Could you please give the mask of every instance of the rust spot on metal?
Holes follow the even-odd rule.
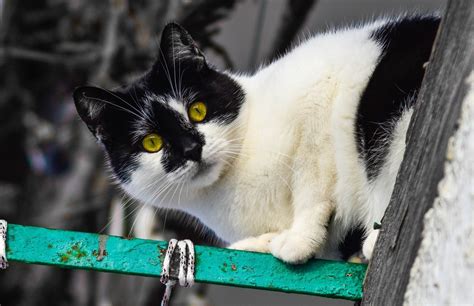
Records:
[[[52,244],[48,244],[48,246],[46,246],[50,249],[54,247],[53,246]]]
[[[237,268],[235,264],[232,264],[231,267],[232,270],[235,271],[237,270]]]
[[[102,261],[107,254],[106,248],[106,244],[108,237],[107,235],[101,235],[100,234],[99,239],[98,251],[97,251],[93,253],[96,257],[97,261]]]
[[[73,256],[77,259],[81,259],[81,258],[86,256],[86,252],[82,249],[80,243],[75,243],[71,248],[71,250],[68,250],[66,253]]]
[[[61,254],[59,255],[60,257],[60,261],[64,263],[68,262],[69,260],[69,256],[65,254]]]
[[[222,272],[227,272],[227,263],[223,263],[221,267],[220,268]]]
[[[59,258],[60,262],[65,263],[70,261],[71,257],[73,257],[77,259],[80,259],[86,256],[88,254],[81,247],[80,243],[76,242],[64,253],[58,253]],[[48,244],[48,248],[54,247],[50,244],[49,246]]]
[[[167,250],[159,246],[157,246],[159,255],[158,257],[159,257],[160,262],[163,262],[166,254]]]
[[[75,254],[74,255],[77,259],[81,259],[81,258],[86,256],[86,252],[81,250],[80,250]]]

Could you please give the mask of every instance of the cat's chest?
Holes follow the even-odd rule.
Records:
[[[233,242],[250,236],[254,236],[269,232],[275,232],[283,230],[291,224],[293,215],[291,184],[292,179],[290,172],[286,166],[278,165],[278,162],[271,162],[267,159],[265,168],[261,163],[258,168],[250,164],[245,165],[253,168],[249,168],[245,171],[241,170],[238,175],[234,173],[225,178],[215,190],[214,200],[219,198],[217,205],[213,205],[212,218],[209,210],[202,216],[215,231],[220,237],[229,242]]]
[[[270,121],[267,125],[252,129],[253,133],[249,136],[241,151],[240,158],[236,163],[226,179],[227,190],[230,195],[228,201],[230,205],[226,208],[230,218],[229,222],[241,239],[250,236],[254,236],[269,232],[278,232],[290,227],[294,216],[293,190],[298,189],[294,184],[298,181],[295,176],[303,174],[304,170],[314,168],[307,163],[314,163],[316,156],[309,157],[318,151],[320,140],[326,132],[323,128],[316,129],[310,115],[301,116],[299,112],[287,113],[288,117],[293,116],[294,120],[280,116],[275,116],[280,120]],[[301,167],[302,162],[307,167]]]

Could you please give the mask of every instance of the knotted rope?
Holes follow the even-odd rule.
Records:
[[[165,257],[163,263],[160,282],[166,285],[165,293],[164,294],[161,305],[166,306],[168,305],[171,295],[173,287],[176,285],[177,281],[170,278],[171,267],[169,266],[177,262],[173,257],[176,246],[178,247],[179,255],[178,280],[180,286],[187,287],[191,287],[194,283],[194,267],[195,263],[194,244],[188,239],[179,241],[175,239],[171,239],[169,242]],[[174,266],[173,268],[174,272],[176,270]]]
[[[0,220],[0,269],[5,269],[8,267],[8,263],[6,255],[6,242],[7,226],[7,222],[4,220]]]

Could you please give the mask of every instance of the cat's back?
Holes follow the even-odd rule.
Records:
[[[292,49],[275,61],[261,69],[251,78],[243,81],[247,94],[247,100],[259,109],[255,111],[259,113],[270,107],[276,112],[292,113],[318,102],[318,106],[332,104],[343,95],[355,98],[353,102],[345,102],[346,116],[352,116],[356,113],[359,100],[368,86],[381,88],[378,93],[382,93],[391,84],[407,79],[401,83],[411,82],[408,87],[416,86],[421,71],[412,69],[419,67],[418,62],[427,60],[440,18],[430,15],[424,16],[416,15],[385,18],[327,31],[302,40]],[[384,98],[379,94],[371,100]],[[405,87],[403,83],[399,90],[403,91]],[[396,90],[392,88],[390,95]],[[328,117],[330,113],[323,116]]]
[[[421,83],[439,23],[439,17],[415,15],[381,19],[319,34],[303,41],[282,57],[256,73],[253,77],[242,80],[251,114],[248,124],[254,130],[258,130],[263,136],[268,130],[268,136],[254,141],[264,147],[271,147],[275,142],[275,134],[279,135],[277,143],[285,143],[286,147],[303,146],[311,150],[322,143],[316,140],[331,138],[329,146],[333,145],[335,160],[343,160],[337,169],[340,176],[356,178],[355,188],[360,189],[362,183],[375,178],[382,167],[390,144],[386,141],[393,131],[393,123],[401,118],[401,109],[410,107]]]
[[[344,81],[356,72],[360,74],[370,74],[381,53],[381,49],[378,42],[372,38],[372,33],[387,21],[383,20],[346,27],[339,29],[332,29],[300,39],[298,43],[275,61],[261,69],[252,79],[253,87],[258,88],[264,84],[270,93],[278,88],[278,94],[293,98],[310,90],[312,85],[319,83],[329,78],[336,82]]]

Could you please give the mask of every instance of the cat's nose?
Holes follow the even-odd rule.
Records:
[[[188,139],[190,140],[186,140],[183,144],[183,156],[187,159],[195,161],[199,161],[201,160],[202,148],[201,144],[195,141]]]

